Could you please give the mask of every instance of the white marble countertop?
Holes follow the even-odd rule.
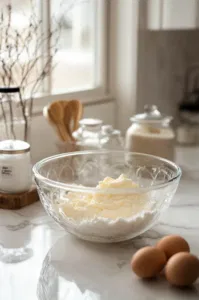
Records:
[[[11,248],[24,247],[16,260],[24,258],[22,262],[8,263],[2,262],[6,257],[0,256],[0,300],[112,300],[128,299],[141,300],[168,300],[199,299],[199,280],[192,288],[181,290],[170,286],[163,278],[146,281],[139,280],[131,271],[129,264],[132,254],[139,248],[146,245],[152,245],[162,236],[175,233],[184,236],[190,244],[192,253],[199,255],[199,159],[199,148],[186,148],[178,150],[177,161],[183,169],[183,175],[180,186],[171,206],[165,213],[158,224],[146,233],[134,239],[131,243],[116,245],[102,245],[83,242],[74,238],[68,234],[46,215],[40,203],[35,204],[17,211],[0,210],[0,245]],[[2,255],[3,248],[0,249]]]

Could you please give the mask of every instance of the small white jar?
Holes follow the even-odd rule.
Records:
[[[30,153],[30,145],[24,141],[16,140],[6,140],[0,142],[0,192],[9,193],[19,193],[24,192],[29,190],[32,184],[32,171]]]

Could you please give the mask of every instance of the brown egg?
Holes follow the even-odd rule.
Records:
[[[199,261],[197,257],[189,253],[185,252],[181,252],[172,256],[169,260],[165,268],[165,275],[167,279],[172,285],[179,286],[188,286],[195,282],[199,275]]]
[[[180,236],[176,235],[168,235],[170,236],[166,236],[159,241],[156,246],[159,249],[165,252],[167,259],[168,259],[173,255],[179,252],[189,252],[190,250],[189,245],[185,239]]]
[[[131,264],[132,269],[138,277],[145,278],[150,278],[155,276],[163,269],[166,262],[166,257],[164,253],[164,252],[157,248],[153,247],[145,247],[136,252],[132,259]]]

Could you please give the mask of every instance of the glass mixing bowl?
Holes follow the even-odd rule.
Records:
[[[139,235],[152,227],[159,218],[161,214],[169,205],[177,189],[181,175],[181,170],[175,163],[161,158],[149,155],[122,151],[114,151],[90,151],[76,152],[61,154],[47,158],[37,163],[33,169],[35,179],[42,204],[49,215],[59,224],[69,232],[83,239],[98,242],[118,242],[130,239]],[[139,188],[122,188],[100,189],[100,194],[104,197],[112,195],[124,198],[131,195],[135,201],[139,201],[143,196],[147,201],[147,209],[139,212],[131,218],[118,218],[114,220],[103,218],[98,218],[91,221],[83,219],[81,223],[63,214],[60,210],[60,205],[67,201],[67,197],[68,193],[81,193],[77,195],[88,195],[99,193],[99,189],[96,188],[98,182],[103,180],[107,176],[114,178],[118,177],[122,174],[124,174],[138,184]],[[139,195],[138,199],[135,195]]]

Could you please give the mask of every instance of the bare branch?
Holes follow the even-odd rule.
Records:
[[[51,28],[45,32],[43,30],[43,21],[38,17],[34,0],[29,0],[31,7],[31,13],[26,27],[22,29],[14,28],[12,25],[13,6],[10,4],[0,11],[0,83],[6,87],[9,87],[15,85],[20,87],[19,100],[19,105],[21,109],[23,119],[25,123],[24,134],[24,138],[27,139],[28,121],[28,115],[32,117],[33,101],[34,97],[46,78],[51,74],[54,64],[53,59],[58,50],[57,49],[61,33],[62,25],[62,21],[58,20],[55,15],[51,17]],[[85,0],[67,0],[67,7],[62,13],[65,15],[72,9],[75,3],[83,2]],[[9,114],[11,121],[11,129],[13,136],[15,135],[13,126],[14,118],[14,114],[11,100],[9,100]],[[1,97],[0,99],[0,105],[2,112],[4,123],[7,124],[7,121],[3,102]],[[30,92],[30,101],[24,100]],[[44,63],[40,66],[41,60]],[[26,17],[25,14],[21,17]],[[66,2],[63,1],[64,5]]]

